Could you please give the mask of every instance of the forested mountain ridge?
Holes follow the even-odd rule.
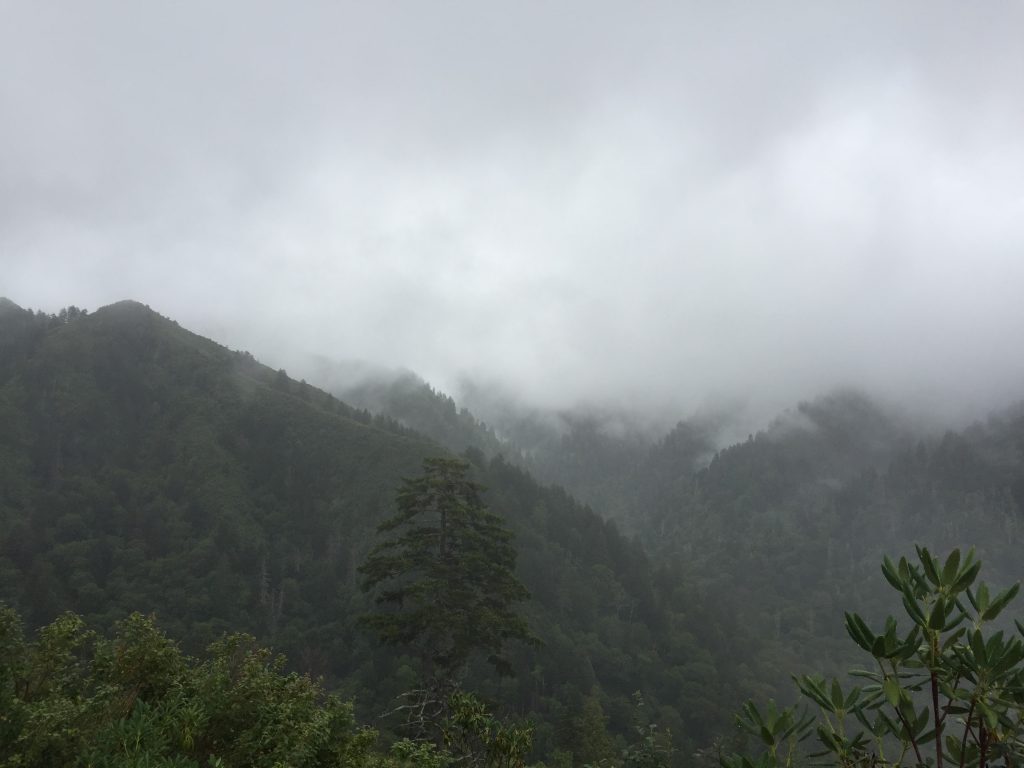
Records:
[[[474,413],[408,372],[398,379],[378,376],[373,392],[387,391],[387,396],[360,400],[367,409],[419,425],[440,442],[446,442],[446,429],[431,428],[429,414],[456,415],[467,431],[454,445],[484,438],[467,436],[472,427],[503,438],[491,451],[510,446],[511,460],[549,482],[559,484],[643,540],[656,560],[688,557],[735,541],[737,532],[753,526],[786,524],[820,531],[822,545],[828,537],[845,539],[844,529],[872,521],[892,533],[930,538],[942,529],[984,544],[991,527],[964,528],[967,516],[948,520],[956,507],[981,508],[1009,521],[1024,514],[1024,410],[1018,405],[960,431],[919,423],[855,390],[836,390],[784,412],[746,440],[722,446],[722,428],[731,418],[727,412],[681,419],[661,437],[627,414],[600,410],[540,411],[494,395],[489,399],[467,384],[471,400],[485,405],[497,427],[486,426]],[[875,507],[885,505],[884,523]],[[929,519],[925,506],[938,513]]]
[[[96,626],[107,626],[134,610],[156,613],[162,626],[188,648],[197,649],[227,631],[249,631],[288,655],[299,670],[325,676],[330,685],[355,698],[361,718],[373,718],[414,681],[410,659],[377,645],[355,620],[370,605],[354,571],[374,542],[376,524],[388,516],[400,477],[416,474],[424,457],[444,452],[437,444],[387,419],[373,417],[251,359],[189,332],[138,303],[123,302],[89,313],[72,308],[56,316],[31,313],[5,303],[0,312],[0,479],[0,595],[36,627],[64,609],[75,609]],[[509,649],[517,677],[502,681],[473,666],[466,684],[511,711],[535,716],[537,755],[561,749],[578,763],[600,759],[600,751],[618,749],[603,733],[628,734],[634,725],[633,692],[643,690],[650,715],[688,748],[705,743],[721,728],[750,681],[738,662],[751,640],[728,615],[665,569],[654,569],[638,546],[562,490],[540,487],[523,469],[475,453],[475,475],[488,489],[484,500],[515,532],[520,577],[532,594],[525,615],[544,645]]]
[[[530,472],[536,479],[568,489],[575,497],[598,508],[601,513],[619,521],[628,519],[634,493],[630,480],[655,443],[657,434],[634,423],[629,413],[620,410],[590,409],[548,410],[528,407],[500,393],[485,394],[480,386],[464,379],[461,396],[475,406],[457,405],[454,397],[435,388],[411,371],[385,369],[357,362],[329,360],[320,356],[308,366],[310,379],[337,397],[371,413],[391,418],[457,452],[474,447],[489,457],[500,456]]]
[[[7,550],[15,555],[43,544],[71,543],[110,523],[112,538],[100,538],[83,574],[81,589],[74,589],[77,561],[58,573],[65,582],[58,590],[45,566],[29,574],[34,596],[23,608],[31,622],[51,617],[66,590],[92,610],[88,573],[101,577],[110,605],[121,606],[120,595],[110,600],[112,589],[124,589],[134,600],[153,575],[170,580],[143,599],[177,600],[167,618],[185,620],[190,614],[185,593],[202,602],[201,589],[183,589],[179,579],[214,569],[227,558],[240,570],[255,568],[254,583],[265,576],[276,583],[288,553],[273,551],[279,506],[287,506],[290,518],[311,524],[336,561],[353,569],[347,536],[331,545],[344,531],[373,531],[366,518],[389,504],[389,481],[414,469],[435,448],[424,439],[393,433],[348,406],[185,330],[140,305],[124,301],[88,315],[26,324],[3,380],[4,448],[13,460],[17,481],[6,485]],[[184,559],[144,573],[142,560],[163,557]],[[135,559],[126,572],[107,572],[116,556]],[[239,616],[208,616],[216,626],[243,619]],[[222,573],[225,591],[241,588],[226,570]],[[321,497],[328,488],[338,491],[327,510]],[[269,527],[254,538],[253,524]],[[49,523],[53,539],[42,533]],[[246,629],[260,625],[249,619]]]
[[[388,417],[458,453],[473,448],[481,451],[489,458],[499,455],[520,460],[520,451],[512,441],[498,437],[492,428],[477,418],[466,408],[458,408],[451,396],[434,389],[429,383],[409,370],[390,370],[356,362],[336,361],[317,356],[310,365],[310,377],[318,386],[357,408]]]
[[[846,668],[849,648],[843,625],[843,612],[854,609],[878,619],[886,612],[885,589],[877,575],[882,556],[911,554],[916,543],[940,552],[975,545],[993,581],[1004,586],[1024,577],[1019,554],[1024,533],[1021,489],[1024,476],[1024,422],[1016,409],[962,431],[925,431],[857,393],[839,392],[799,406],[762,432],[716,453],[706,467],[693,469],[689,450],[674,460],[673,435],[654,452],[637,484],[637,516],[632,523],[654,560],[673,559],[687,563],[685,579],[702,590],[727,596],[749,622],[762,628],[762,642],[754,661],[763,679],[780,682],[812,657],[827,671]]]
[[[465,683],[510,711],[536,717],[538,757],[560,749],[579,764],[602,756],[634,725],[633,691],[643,691],[649,714],[688,751],[727,731],[733,705],[750,693],[781,695],[794,672],[842,667],[848,659],[841,612],[881,613],[880,555],[907,553],[917,541],[941,550],[975,544],[996,584],[1018,579],[1024,482],[1024,411],[1013,409],[960,432],[924,433],[861,395],[842,391],[802,405],[743,442],[717,449],[715,424],[695,419],[680,422],[660,440],[609,427],[607,418],[579,416],[555,426],[527,418],[520,434],[536,433],[535,451],[498,456],[507,441],[415,377],[388,391],[365,390],[364,399],[404,404],[377,416],[201,337],[131,301],[87,313],[72,307],[55,316],[32,313],[0,300],[0,594],[36,627],[69,607],[101,627],[135,610],[155,612],[170,634],[194,650],[227,631],[250,631],[346,695],[355,695],[361,718],[372,718],[414,680],[413,660],[379,646],[355,621],[369,607],[355,570],[375,542],[375,525],[389,515],[399,480],[417,473],[424,457],[469,447],[475,478],[488,488],[485,501],[515,532],[520,577],[532,594],[525,613],[544,646],[511,648],[517,677],[497,680],[476,664]],[[525,469],[543,456],[552,475],[576,483],[620,523],[608,522],[558,488],[540,486]],[[645,548],[621,535],[620,524],[636,535]],[[409,428],[430,429],[434,440]]]
[[[760,642],[748,661],[759,677],[780,686],[813,655],[827,668],[842,669],[849,650],[842,624],[843,612],[854,606],[870,615],[883,613],[884,588],[875,575],[883,554],[910,554],[916,542],[944,551],[959,546],[977,546],[994,581],[1008,584],[1024,576],[1018,553],[1024,531],[1024,410],[1014,407],[958,432],[919,423],[857,391],[838,390],[788,410],[746,440],[720,447],[720,422],[701,416],[681,421],[661,438],[621,427],[629,421],[609,413],[544,413],[507,403],[495,420],[505,433],[532,447],[517,454],[517,460],[548,481],[560,483],[640,539],[655,563],[672,563],[684,580],[760,629]],[[407,398],[401,405],[410,420],[415,419],[416,401]]]

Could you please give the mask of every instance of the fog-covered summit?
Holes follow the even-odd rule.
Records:
[[[298,9],[225,2],[212,20],[207,5],[190,0],[165,7],[18,3],[5,6],[0,25],[0,63],[17,84],[0,92],[0,269],[6,294],[51,313],[73,300],[94,307],[131,295],[229,347],[246,349],[289,370],[314,353],[410,369],[453,396],[462,377],[500,384],[542,411],[633,404],[690,413],[712,399],[745,400],[756,421],[836,387],[849,386],[969,419],[1017,398],[1024,382],[1016,329],[1024,327],[1024,200],[1024,100],[1019,99],[1024,11],[1019,3],[860,2],[843,8],[794,2],[775,4],[446,3],[443,8],[407,2],[366,5],[313,1]]]

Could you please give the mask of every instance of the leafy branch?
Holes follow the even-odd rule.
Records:
[[[896,618],[889,616],[877,634],[858,613],[845,613],[845,629],[855,644],[872,658],[871,669],[852,670],[851,677],[865,682],[845,690],[839,680],[806,675],[795,679],[798,690],[819,711],[816,717],[794,707],[778,710],[772,702],[764,715],[750,702],[737,717],[739,727],[763,740],[765,750],[755,759],[739,754],[722,760],[724,768],[776,768],[793,765],[796,745],[815,734],[822,749],[808,757],[845,768],[901,766],[991,766],[998,763],[1009,768],[1024,759],[1024,648],[1021,637],[987,629],[1019,593],[1019,584],[994,594],[984,582],[976,582],[982,565],[972,549],[964,556],[956,549],[941,561],[923,547],[916,547],[917,563],[902,557],[896,564],[886,556],[881,567],[884,578],[899,595],[910,628],[902,634]],[[1017,632],[1024,637],[1024,625],[1017,621]]]

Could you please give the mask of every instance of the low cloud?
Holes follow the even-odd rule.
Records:
[[[0,11],[0,110],[0,290],[22,304],[53,310],[69,302],[90,307],[131,296],[228,345],[250,349],[273,366],[300,366],[312,354],[409,367],[449,391],[466,375],[497,381],[538,405],[561,407],[577,402],[634,403],[689,412],[714,399],[741,398],[769,410],[844,384],[965,413],[1019,397],[1024,383],[1018,336],[1024,324],[1024,101],[1018,97],[1024,54],[1017,38],[1024,16],[1021,4],[862,3],[842,9],[814,4],[545,4],[308,4],[288,11],[262,3],[143,5],[110,2],[89,5],[14,3]]]

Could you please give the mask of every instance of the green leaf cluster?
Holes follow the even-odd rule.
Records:
[[[887,617],[881,632],[875,632],[858,613],[846,613],[845,627],[852,641],[873,660],[871,665],[850,674],[862,683],[845,690],[838,680],[827,681],[818,675],[797,677],[798,691],[819,710],[816,718],[800,721],[792,707],[773,717],[772,722],[812,723],[822,750],[814,755],[841,766],[955,765],[959,766],[1014,765],[1024,759],[1024,641],[1001,630],[990,632],[989,627],[1019,592],[1019,583],[993,594],[985,583],[976,583],[982,565],[972,549],[964,555],[955,549],[942,561],[924,547],[916,547],[917,561],[883,559],[882,571],[887,583],[897,592],[911,627],[901,633],[896,617]],[[774,732],[762,724],[759,731],[768,748],[756,761],[736,755],[725,762],[731,768],[749,764],[779,766]],[[755,706],[748,703],[738,722],[753,733],[751,722],[760,724]],[[812,732],[795,726],[785,733],[805,740]],[[1024,625],[1017,621],[1017,632],[1024,637]]]
[[[374,731],[356,726],[351,704],[329,695],[309,677],[284,672],[284,661],[245,635],[230,635],[212,645],[205,660],[188,657],[156,627],[153,619],[136,614],[117,624],[112,639],[101,638],[74,614],[65,614],[40,631],[36,640],[26,642],[17,613],[0,603],[0,765],[22,768],[61,766],[198,768],[204,766],[277,768],[283,766],[306,768],[365,765],[376,738]]]
[[[366,616],[364,620],[386,643],[412,646],[423,660],[425,677],[453,680],[475,651],[482,651],[499,671],[510,672],[509,662],[501,656],[502,646],[509,639],[534,641],[525,621],[512,607],[530,596],[515,574],[516,550],[501,518],[487,509],[480,498],[481,487],[468,478],[469,462],[454,459],[432,458],[425,460],[422,476],[404,480],[396,498],[397,514],[379,525],[378,532],[392,536],[379,544],[359,568],[366,591],[379,587],[376,603],[395,608]]]

